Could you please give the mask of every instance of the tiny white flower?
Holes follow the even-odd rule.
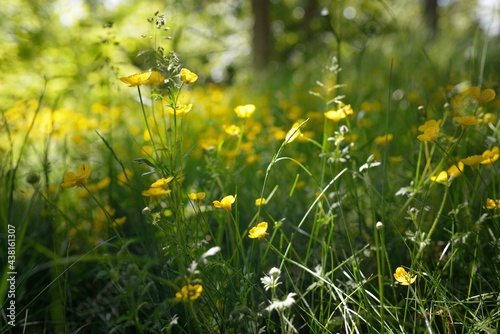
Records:
[[[201,258],[203,259],[208,257],[216,255],[220,250],[221,252],[221,247],[217,246],[216,246],[214,247],[213,247],[208,250],[203,254],[202,254]]]
[[[274,268],[271,268],[268,274],[261,278],[261,283],[263,284],[266,291],[269,289],[274,289],[281,283],[279,282],[278,281],[280,277],[280,271],[278,268],[272,267]]]
[[[294,298],[296,295],[296,293],[289,293],[286,298],[282,301],[277,299],[272,301],[270,305],[265,310],[270,312],[275,309],[278,311],[281,311],[287,308],[289,308],[295,303],[295,299]]]
[[[376,228],[377,230],[381,230],[383,227],[384,226],[382,222],[378,221],[376,224]]]

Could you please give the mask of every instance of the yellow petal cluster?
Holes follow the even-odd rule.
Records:
[[[192,84],[196,82],[198,78],[198,75],[192,72],[188,69],[184,68],[182,68],[180,72],[180,77],[181,81],[187,84]]]
[[[255,201],[255,205],[257,206],[261,206],[266,204],[266,199],[264,198],[257,198]]]
[[[129,87],[139,86],[145,84],[158,85],[164,82],[165,78],[160,72],[156,71],[144,71],[139,73],[133,74],[129,76],[120,78],[121,81],[129,85]]]
[[[166,178],[161,178],[152,183],[149,189],[142,191],[142,196],[146,197],[150,197],[155,200],[160,200],[158,199],[162,196],[167,195],[172,191],[169,189],[167,189],[168,184],[173,180],[173,177],[170,177]]]
[[[206,193],[204,192],[193,193],[195,192],[188,194],[188,198],[194,201],[201,201],[204,197],[205,199]]]
[[[337,122],[344,118],[345,118],[349,115],[353,114],[353,110],[350,104],[349,105],[345,105],[338,109],[334,110],[330,110],[324,113],[324,116],[329,119],[335,122]]]
[[[382,146],[386,145],[393,140],[393,135],[394,134],[388,133],[387,134],[380,136],[375,137],[374,142],[377,144]]]
[[[464,168],[464,164],[461,159],[461,161],[459,161],[457,165],[453,165],[446,171],[442,171],[436,176],[432,176],[430,177],[431,181],[442,184],[445,184],[462,174]]]
[[[250,229],[248,237],[252,239],[256,239],[254,238],[260,239],[264,238],[264,237],[269,234],[267,233],[268,223],[266,222],[261,222],[256,226]]]
[[[189,284],[184,286],[183,286],[180,291],[176,293],[175,297],[179,300],[185,301],[190,300],[192,301],[198,299],[201,295],[203,289],[202,285],[198,284],[193,285]]]
[[[420,131],[424,133],[418,136],[417,135],[417,139],[421,141],[435,141],[439,133],[440,129],[441,120],[429,120],[424,124],[418,127],[419,132]]]
[[[500,209],[500,199],[491,199],[489,197],[486,201],[485,207],[484,205],[483,208],[489,209],[491,210],[496,209]]]
[[[217,208],[221,208],[227,211],[230,211],[232,207],[232,204],[235,202],[236,196],[230,195],[226,196],[221,200],[219,201],[217,200],[213,201],[213,205]]]
[[[239,137],[241,133],[241,128],[238,126],[233,124],[229,126],[224,126],[224,131],[229,135],[233,137]]]
[[[479,163],[484,164],[492,164],[499,159],[500,155],[500,149],[497,145],[490,150],[487,150],[482,153],[483,160]]]
[[[476,118],[476,117],[472,115],[469,115],[465,116],[457,116],[453,118],[454,122],[464,127],[469,127],[478,124],[482,123],[482,119]]]
[[[300,130],[300,127],[303,122],[303,120],[298,120],[300,121],[295,122],[292,127],[287,133],[285,137],[285,143],[287,144],[293,142],[297,137],[302,136],[302,134]]]
[[[238,117],[243,118],[248,118],[255,112],[256,108],[256,106],[252,104],[247,104],[245,105],[241,105],[234,108],[234,111]]]
[[[414,283],[416,279],[417,276],[415,275],[412,276],[410,273],[406,272],[406,270],[402,267],[398,267],[393,275],[396,280],[402,285],[410,285]]]
[[[179,116],[180,117],[184,116],[184,115],[190,111],[191,111],[193,105],[191,104],[186,104],[188,105],[180,104],[182,105],[177,105],[177,107],[175,109],[171,107],[168,107],[167,110],[170,114]]]
[[[90,175],[91,171],[91,167],[86,163],[81,163],[78,168],[77,173],[72,172],[68,172],[64,174],[63,178],[63,182],[61,184],[61,188],[83,187]]]
[[[473,86],[469,88],[469,96],[474,100],[480,103],[486,103],[491,101],[495,99],[496,94],[494,90],[492,89],[485,89],[481,91],[481,89],[477,86]]]

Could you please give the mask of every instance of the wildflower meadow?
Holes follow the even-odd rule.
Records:
[[[472,1],[375,1],[225,0],[203,1],[40,1],[14,0],[2,7],[0,54],[1,79],[0,162],[0,333],[497,333],[500,329],[500,71],[500,6]]]

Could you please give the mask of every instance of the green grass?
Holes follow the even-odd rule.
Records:
[[[160,85],[125,86],[114,72],[104,66],[100,72],[102,86],[86,90],[78,84],[73,90],[86,98],[77,103],[71,90],[58,94],[57,79],[48,78],[38,98],[12,98],[2,110],[2,133],[0,183],[2,241],[15,226],[16,311],[15,328],[9,324],[10,267],[3,267],[0,284],[1,332],[62,333],[495,333],[499,330],[500,308],[499,210],[498,145],[500,138],[499,99],[478,98],[469,87],[497,88],[485,74],[495,61],[487,51],[490,42],[483,36],[463,40],[480,55],[477,63],[455,58],[451,67],[441,64],[450,50],[433,50],[442,41],[436,40],[421,49],[405,46],[376,58],[377,46],[395,47],[406,31],[389,41],[376,41],[360,54],[338,38],[338,55],[320,63],[323,53],[294,72],[282,66],[272,75],[254,74],[265,82],[254,87],[244,82],[230,86],[204,83],[202,72],[188,68],[201,76],[194,84],[183,83],[179,77],[183,56],[152,47],[143,58],[169,81]],[[441,121],[433,137],[419,141],[426,120]],[[267,235],[259,239],[248,238],[249,231],[263,220],[268,223]],[[416,280],[407,286],[397,282],[393,273],[401,266]],[[248,118],[237,117],[234,107],[253,103],[257,110]],[[323,114],[350,105],[353,113],[334,121]],[[463,166],[461,160],[474,155],[492,156],[491,161]],[[236,200],[222,209],[212,203],[232,194]],[[458,117],[470,115],[482,122],[464,127]],[[167,106],[177,110],[192,102],[192,110],[183,115],[169,113]],[[91,167],[90,177],[75,175],[81,162]],[[8,264],[7,244],[2,242],[1,262]],[[62,189],[63,180],[73,179],[78,187]],[[165,194],[149,197],[147,192],[160,189]],[[445,170],[448,174],[439,182],[434,178]],[[256,206],[257,198],[266,198],[265,205]],[[192,193],[205,193],[196,200],[190,199]],[[150,187],[163,178],[163,185]]]

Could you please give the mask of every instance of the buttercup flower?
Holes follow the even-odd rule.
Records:
[[[374,142],[379,145],[386,145],[393,140],[393,134],[389,133],[388,133],[387,134],[380,136],[375,137]]]
[[[152,197],[152,198],[157,200],[160,197],[164,195],[168,195],[171,191],[170,189],[166,189],[161,187],[152,187],[147,190],[142,191],[142,196],[147,197]]]
[[[230,211],[233,203],[235,202],[236,196],[229,195],[227,196],[226,196],[220,201],[217,200],[213,201],[213,205],[217,208],[221,208],[227,211]]]
[[[182,68],[180,72],[180,75],[181,81],[187,84],[192,84],[196,82],[198,78],[197,74],[196,74],[185,68]]]
[[[61,188],[83,187],[90,175],[91,171],[91,167],[86,163],[81,163],[78,168],[77,173],[72,172],[68,172],[64,174],[63,178],[63,182],[61,184]]]
[[[479,119],[474,116],[470,115],[466,116],[457,116],[453,118],[454,121],[464,127],[469,127],[478,124],[482,122],[482,119]]]
[[[337,122],[351,114],[353,114],[353,110],[351,106],[352,105],[345,105],[340,108],[336,110],[330,110],[324,113],[324,116],[329,119],[335,122]]]
[[[171,176],[165,179],[166,178],[163,178],[159,179],[152,184],[151,185],[150,187],[153,188],[157,187],[161,187],[165,188],[173,179],[173,177]]]
[[[446,171],[442,171],[436,176],[431,176],[430,179],[431,181],[442,184],[446,184],[448,180],[448,175]]]
[[[436,176],[432,176],[430,177],[431,181],[438,183],[445,184],[451,181],[452,179],[457,177],[461,175],[464,168],[464,164],[461,159],[458,163],[458,168],[456,165],[452,165],[447,171],[442,171]]]
[[[175,113],[176,115],[181,117],[183,116],[190,111],[191,111],[193,105],[191,104],[184,105],[182,104],[177,106],[175,110],[171,107],[167,107],[167,110],[170,114],[174,115]]]
[[[255,205],[258,206],[265,205],[266,203],[266,199],[264,198],[257,198],[255,201]]]
[[[482,92],[479,87],[475,86],[473,86],[469,88],[469,96],[474,100],[480,103],[486,103],[491,101],[495,99],[496,94],[494,90],[492,89],[484,89]]]
[[[233,124],[233,125],[228,126],[224,126],[224,130],[227,134],[231,136],[236,137],[240,136],[241,132],[241,128],[238,126]]]
[[[473,167],[475,167],[481,163],[484,159],[485,158],[481,155],[475,155],[459,160],[464,164]]]
[[[429,120],[424,124],[418,127],[419,132],[420,131],[424,133],[416,137],[421,141],[435,141],[440,130],[440,126],[441,120],[435,121],[437,120]]]
[[[412,276],[410,273],[406,272],[406,270],[402,267],[398,267],[395,272],[394,274],[394,278],[402,285],[410,285],[414,283],[416,279],[417,276],[415,275]]]
[[[241,105],[234,108],[234,112],[236,113],[238,117],[243,118],[248,118],[254,113],[256,109],[255,105],[251,104],[247,104],[245,105]]]
[[[145,84],[158,85],[164,82],[165,78],[160,72],[156,71],[145,71],[138,73],[125,77],[121,77],[120,80],[125,83],[129,85],[129,87],[139,86],[140,85]]]
[[[265,236],[269,234],[266,232],[268,227],[268,223],[266,222],[261,222],[256,226],[249,230],[249,238],[254,239],[256,238],[261,239],[265,237]]]
[[[188,194],[189,199],[190,199],[194,201],[201,201],[204,197],[205,199],[206,193],[204,192],[193,193],[195,192]]]
[[[193,301],[200,297],[201,293],[202,293],[203,289],[202,285],[198,284],[193,285],[189,284],[184,286],[183,286],[180,291],[176,293],[175,297],[179,300],[185,301],[189,300]]]
[[[171,176],[167,178],[161,178],[152,183],[149,189],[144,191],[142,191],[142,196],[149,197],[150,197],[155,200],[160,200],[158,199],[162,196],[167,195],[172,191],[170,189],[166,189],[168,184],[174,179]]]
[[[500,155],[500,149],[497,145],[490,150],[487,150],[482,153],[483,160],[479,163],[484,164],[492,164],[497,160],[499,159]]]
[[[489,209],[491,210],[496,209],[500,209],[500,199],[489,199],[489,197],[486,201],[485,207],[484,205],[483,208]]]
[[[285,137],[285,143],[287,144],[293,142],[297,137],[302,136],[302,134],[300,130],[300,126],[303,122],[304,121],[300,120],[296,122],[295,122],[292,127],[288,132]]]

